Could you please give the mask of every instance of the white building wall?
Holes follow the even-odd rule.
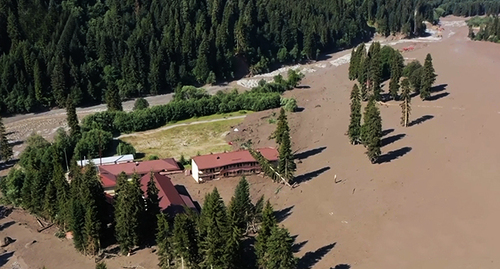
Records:
[[[195,161],[194,160],[194,159],[191,160],[192,164],[191,162],[192,168],[192,176],[198,184],[199,182],[200,184],[199,179],[199,170],[197,165]]]

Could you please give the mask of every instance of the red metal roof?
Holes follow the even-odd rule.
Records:
[[[131,175],[135,172],[140,175],[152,172],[169,171],[179,171],[181,170],[176,161],[172,158],[167,158],[169,159],[154,160],[138,162],[133,162],[102,166],[99,167],[101,173],[108,173],[116,176],[123,171],[128,175]]]
[[[104,188],[108,188],[113,187],[116,185],[116,176],[113,175],[108,173],[100,173],[100,177]]]
[[[238,151],[223,153],[211,154],[193,157],[192,159],[196,164],[200,170],[208,169],[230,165],[242,163],[254,162],[256,161],[248,150],[238,150]],[[278,160],[278,151],[274,148],[265,148],[257,149],[264,157],[270,161],[274,161]]]
[[[190,207],[181,196],[175,188],[171,181],[171,179],[167,176],[161,175],[157,172],[153,174],[156,185],[159,190],[158,196],[161,198],[160,203],[160,209],[165,210],[171,206],[177,209],[173,210],[176,211],[186,205]],[[147,185],[150,179],[150,174],[148,173],[141,178],[141,187],[145,194],[147,190]],[[190,202],[192,206],[192,201],[190,201]]]

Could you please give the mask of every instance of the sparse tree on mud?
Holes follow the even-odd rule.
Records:
[[[407,78],[404,78],[402,82],[402,89],[401,98],[402,102],[400,105],[402,109],[401,125],[404,127],[407,127],[409,123],[409,118],[411,111],[411,99],[409,82]]]
[[[350,122],[348,130],[348,134],[351,144],[356,144],[360,141],[361,129],[361,102],[360,98],[361,98],[358,86],[355,84],[352,89],[350,99],[351,97],[351,101],[350,108],[351,106]]]

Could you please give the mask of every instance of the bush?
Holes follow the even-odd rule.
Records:
[[[112,141],[112,137],[113,137],[111,133],[107,131],[97,129],[93,129],[89,131],[84,133],[81,138],[76,145],[75,150],[75,155],[76,159],[83,159],[83,157],[91,158],[95,158],[99,156],[99,151],[104,152],[108,150],[110,146]]]
[[[149,155],[148,158],[148,160],[159,160],[159,157],[155,155]]]
[[[296,99],[292,98],[282,98],[281,101],[281,105],[285,110],[289,112],[293,112],[297,110],[297,103]]]
[[[116,151],[118,155],[122,155],[133,154],[134,158],[136,154],[136,151],[134,147],[130,144],[126,142],[122,141],[121,140],[116,149]]]
[[[147,100],[143,98],[137,98],[134,104],[133,110],[141,110],[145,109],[149,107],[149,104]]]

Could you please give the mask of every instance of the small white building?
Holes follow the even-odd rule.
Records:
[[[82,167],[87,165],[91,161],[94,165],[99,166],[104,165],[108,165],[124,163],[133,162],[135,157],[131,154],[127,154],[129,155],[111,156],[112,157],[97,158],[90,160],[90,161],[86,159],[77,161],[77,164]]]

